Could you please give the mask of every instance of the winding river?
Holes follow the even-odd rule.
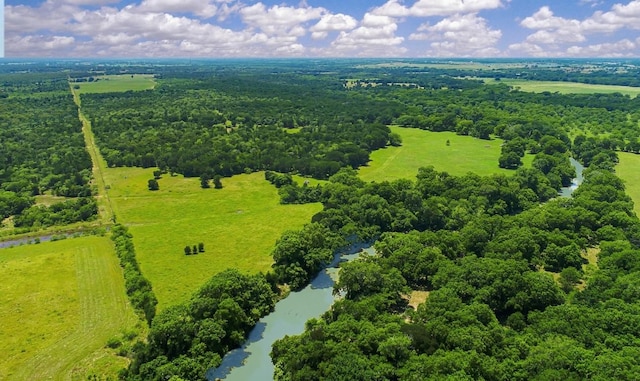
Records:
[[[336,256],[333,263],[320,273],[307,287],[300,291],[292,293],[287,297],[277,303],[273,312],[261,319],[250,333],[248,339],[242,347],[228,353],[223,359],[222,363],[218,368],[210,369],[206,376],[209,381],[221,380],[232,381],[269,381],[273,380],[274,367],[269,356],[273,342],[287,335],[297,335],[303,333],[306,322],[310,319],[319,317],[329,309],[338,296],[334,296],[332,292],[338,270],[337,266],[340,261],[347,261],[358,257],[361,249],[373,254],[372,244],[351,247],[348,252]],[[570,158],[571,163],[577,173],[570,186],[561,188],[559,195],[563,197],[569,197],[582,182],[584,168],[576,159]]]
[[[573,179],[571,185],[567,187],[562,187],[559,193],[561,197],[570,197],[572,194],[579,186],[583,181],[583,176],[584,166],[572,157],[570,159],[571,164],[574,168],[576,172],[576,178]]]
[[[332,264],[318,274],[314,280],[307,287],[300,291],[291,293],[284,299],[277,303],[273,312],[261,319],[250,333],[248,339],[242,347],[228,353],[223,359],[222,363],[218,368],[210,369],[206,376],[208,380],[247,381],[268,381],[273,380],[274,366],[271,361],[270,355],[272,344],[277,340],[287,335],[298,335],[304,332],[305,324],[309,319],[320,317],[324,312],[328,311],[338,296],[333,296],[333,288],[338,272],[338,263],[342,261],[348,261],[358,257],[363,250],[373,254],[373,249],[370,244],[353,245],[347,252],[336,255]]]

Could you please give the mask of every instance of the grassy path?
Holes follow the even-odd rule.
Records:
[[[616,168],[616,173],[625,183],[626,193],[630,196],[634,203],[634,210],[640,217],[640,171],[637,169],[640,168],[640,155],[623,152],[618,152],[619,162]]]
[[[65,278],[64,282],[70,283],[75,290],[77,295],[66,314],[63,334],[52,343],[36,350],[23,362],[17,363],[9,372],[7,379],[14,380],[65,380],[86,379],[89,372],[115,375],[119,369],[125,366],[123,359],[115,357],[104,348],[107,340],[120,334],[125,330],[134,328],[139,319],[132,310],[125,293],[122,272],[109,239],[105,237],[87,237],[78,239],[83,240],[82,244],[66,250],[72,250],[74,279]],[[55,273],[57,269],[53,268],[48,271]],[[50,307],[57,310],[60,306]],[[46,327],[46,321],[41,322]]]
[[[89,152],[93,165],[92,169],[93,177],[98,193],[96,197],[99,210],[99,219],[101,223],[107,225],[115,222],[115,217],[110,199],[106,188],[106,184],[104,178],[104,172],[107,167],[106,162],[100,153],[95,141],[95,137],[92,131],[90,122],[82,112],[80,96],[79,92],[75,90],[71,86],[71,91],[73,95],[74,101],[78,107],[78,115],[83,127],[83,133],[87,150]]]

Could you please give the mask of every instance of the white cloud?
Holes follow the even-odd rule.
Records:
[[[502,35],[502,31],[491,29],[488,25],[486,19],[480,17],[475,14],[468,14],[462,15],[458,14],[444,19],[432,26],[428,24],[423,24],[418,28],[418,32],[409,36],[410,40],[425,40],[432,41],[427,54],[433,56],[480,57],[495,56],[500,54],[499,50],[496,46]]]
[[[67,22],[72,18],[74,13],[80,9],[72,5],[56,4],[51,1],[47,1],[37,8],[34,8],[24,5],[13,6],[9,5],[5,7],[5,31],[7,34],[16,33],[25,34],[44,30],[57,31],[65,30]]]
[[[578,57],[633,57],[638,55],[638,44],[626,39],[620,41],[612,43],[607,43],[584,46],[572,46],[566,50],[567,55]]]
[[[503,6],[502,0],[419,0],[409,7],[404,6],[400,0],[389,0],[383,5],[374,9],[373,14],[395,17],[414,16],[420,17],[439,16],[448,16],[456,14],[472,13],[476,13],[482,10],[495,9]]]
[[[297,8],[293,7],[275,5],[267,9],[263,3],[260,2],[240,9],[239,12],[244,22],[251,27],[257,27],[269,35],[280,35],[287,34],[303,24],[312,20],[319,19],[324,15],[328,13],[324,8],[315,8],[306,6]]]
[[[546,6],[542,7],[532,15],[522,20],[520,25],[524,27],[535,31],[526,38],[524,43],[510,45],[509,50],[534,55],[556,56],[560,55],[579,56],[611,56],[626,55],[630,52],[616,49],[632,49],[628,39],[614,43],[602,44],[588,44],[590,35],[611,34],[623,29],[630,29],[635,30],[640,29],[640,0],[633,0],[626,4],[614,4],[608,12],[597,11],[583,20],[571,19],[555,16],[550,7]],[[586,43],[586,46],[570,45],[568,44]],[[583,3],[597,4],[595,1],[583,1]]]
[[[184,13],[192,13],[200,17],[207,18],[214,16],[218,12],[218,7],[210,2],[199,0],[143,0],[139,7],[137,9],[142,13],[151,12]]]
[[[5,52],[7,56],[22,57],[32,57],[53,56],[60,57],[65,55],[75,44],[75,38],[71,36],[54,36],[32,35],[26,36],[13,36],[6,39],[5,44]]]
[[[396,36],[398,26],[393,18],[386,16],[375,15],[367,12],[364,16],[360,26],[349,32],[344,31],[340,32],[339,36],[332,42],[330,50],[322,50],[323,54],[336,55],[381,56],[397,56],[405,53],[406,49],[400,46],[404,40],[404,37]]]
[[[309,29],[312,33],[312,37],[315,39],[327,38],[329,32],[336,31],[344,31],[351,30],[356,27],[358,23],[356,19],[348,15],[340,14],[326,14],[313,26]]]

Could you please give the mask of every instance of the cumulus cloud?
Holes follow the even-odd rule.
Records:
[[[444,19],[432,26],[428,24],[421,25],[418,29],[418,33],[411,34],[409,38],[412,40],[425,40],[432,41],[427,54],[432,56],[465,57],[480,57],[495,56],[501,53],[496,46],[502,35],[502,31],[491,29],[488,25],[486,19],[480,17],[476,14],[467,14],[463,15],[457,14]]]
[[[359,56],[397,56],[405,53],[406,49],[400,46],[404,40],[404,37],[396,36],[396,32],[398,28],[396,21],[390,17],[366,13],[361,22],[360,26],[349,32],[344,31],[340,32],[339,36],[332,42],[330,50],[323,51],[327,55],[349,55],[356,51]]]
[[[76,40],[71,36],[54,36],[32,35],[26,36],[13,36],[6,39],[5,44],[5,52],[8,56],[23,57],[40,57],[44,55],[57,56],[63,56],[73,48]]]
[[[410,7],[404,6],[400,0],[390,0],[383,5],[374,9],[371,13],[393,17],[414,16],[418,17],[441,16],[448,16],[456,14],[476,13],[482,10],[495,9],[503,6],[502,0],[418,0]]]
[[[298,35],[304,34],[302,27],[303,24],[312,20],[319,19],[324,15],[328,13],[326,9],[322,8],[316,8],[307,6],[299,7],[281,6],[275,5],[268,9],[263,3],[259,2],[256,4],[242,8],[239,12],[243,20],[247,25],[258,28],[270,35],[274,34],[279,35],[288,34],[294,31]]]
[[[582,56],[625,56],[631,54],[638,46],[630,40],[623,40],[615,43],[601,44],[588,44],[590,36],[605,34],[609,35],[623,29],[640,30],[640,0],[634,0],[626,4],[614,4],[608,12],[596,11],[590,17],[580,20],[555,16],[549,5],[542,7],[532,15],[522,20],[520,24],[525,28],[535,30],[521,43],[513,44],[508,48],[512,51],[533,55],[544,55],[555,56],[559,55]],[[571,45],[576,43],[585,43],[585,46]],[[592,0],[587,3],[596,4]]]
[[[620,41],[611,43],[596,44],[585,46],[572,46],[567,49],[566,53],[571,56],[578,57],[609,57],[613,58],[620,57],[631,57],[635,56],[634,52],[638,47],[637,43],[627,39],[624,39]]]
[[[358,23],[356,19],[348,15],[340,14],[326,14],[313,26],[309,29],[312,33],[312,37],[315,39],[327,38],[329,32],[338,31],[345,31],[354,29]]]
[[[143,0],[138,9],[141,12],[156,12],[179,13],[192,13],[197,16],[207,18],[214,16],[218,12],[218,7],[210,2],[198,0]]]

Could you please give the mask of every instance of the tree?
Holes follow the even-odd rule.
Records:
[[[204,174],[203,173],[200,177],[200,180],[201,188],[205,189],[210,188],[209,181],[210,180],[208,175]]]
[[[198,253],[198,249],[196,245],[193,245],[191,252],[194,254],[197,254]]]
[[[215,189],[219,189],[223,188],[223,186],[221,182],[221,176],[219,175],[215,175],[213,179],[214,187]]]
[[[205,251],[204,246],[204,242],[203,244],[202,242],[198,244],[198,252],[203,252]]]
[[[160,190],[159,189],[159,185],[157,180],[155,179],[151,179],[149,180],[148,181],[148,189],[152,191]]]
[[[580,281],[580,272],[574,267],[567,267],[561,271],[559,281],[562,289],[566,294],[573,290],[574,286]]]
[[[188,244],[184,249],[185,255],[190,255],[191,253],[191,248]]]

